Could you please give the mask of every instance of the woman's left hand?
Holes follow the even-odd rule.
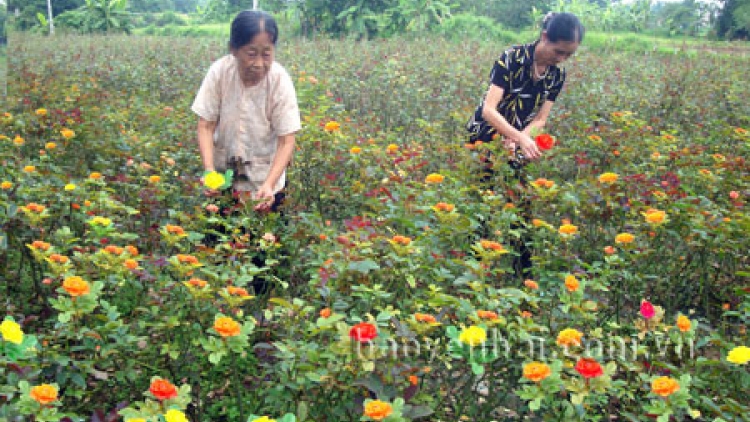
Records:
[[[273,189],[270,186],[262,185],[257,191],[254,199],[260,201],[254,208],[255,211],[264,212],[270,211],[271,207],[273,204],[275,198]]]

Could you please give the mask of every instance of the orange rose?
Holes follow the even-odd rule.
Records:
[[[444,176],[440,174],[436,173],[433,173],[428,175],[425,179],[425,183],[432,184],[438,184],[444,181]]]
[[[63,288],[70,296],[75,297],[86,295],[90,292],[90,288],[89,283],[78,276],[71,276],[64,279],[63,284]]]
[[[578,290],[580,285],[578,280],[577,280],[575,276],[571,275],[567,275],[565,279],[565,285],[566,289],[570,292],[574,292]]]
[[[132,259],[128,259],[123,262],[124,266],[129,270],[133,270],[137,269],[139,264],[138,263],[136,260]]]
[[[158,378],[153,380],[150,386],[149,391],[153,394],[155,398],[161,401],[174,398],[178,396],[177,389],[169,380]]]
[[[501,251],[499,252],[505,251],[505,248],[499,243],[494,241],[486,240],[481,240],[480,243],[481,247],[486,250]]]
[[[36,250],[47,251],[51,246],[49,243],[41,241],[36,241],[32,242],[31,247]]]
[[[191,278],[188,282],[188,284],[195,287],[202,288],[206,286],[208,284],[207,281],[197,278]]]
[[[414,315],[415,319],[419,322],[428,323],[435,323],[437,322],[436,318],[432,315],[428,314],[416,313]]]
[[[113,245],[109,245],[104,249],[107,253],[115,255],[118,255],[122,254],[123,250],[123,248]]]
[[[178,254],[177,257],[178,261],[183,264],[196,265],[200,265],[200,264],[197,258],[191,255]]]
[[[406,246],[410,244],[412,240],[409,237],[398,235],[394,236],[393,236],[392,240],[394,243]]]
[[[181,226],[177,225],[173,225],[167,224],[165,227],[166,231],[169,233],[177,235],[185,235],[185,231],[184,230]]]
[[[42,405],[46,405],[55,401],[58,399],[58,390],[55,386],[48,384],[43,384],[38,386],[32,387],[30,391],[30,397],[37,402]]]
[[[68,262],[69,258],[63,255],[57,254],[51,254],[49,258],[50,261],[59,264],[64,264]]]
[[[233,337],[239,335],[241,327],[238,322],[229,317],[220,317],[215,320],[214,326],[214,330],[218,332],[222,337]]]
[[[679,383],[674,379],[666,376],[662,376],[653,380],[651,386],[652,392],[662,397],[666,397],[674,393],[680,389]]]
[[[691,324],[692,326],[690,319],[683,315],[679,315],[677,319],[677,320],[676,324],[680,331],[685,332],[689,331],[691,328]]]
[[[232,286],[228,286],[227,288],[227,292],[231,295],[239,296],[241,297],[245,297],[250,296],[248,292],[245,288]]]
[[[443,202],[439,202],[432,208],[436,211],[445,212],[452,212],[455,208],[453,204],[451,204]]]
[[[391,415],[393,411],[392,407],[389,403],[378,400],[374,400],[366,403],[364,410],[364,415],[376,421],[380,421],[386,418]]]
[[[543,363],[539,362],[532,362],[523,366],[523,377],[535,382],[539,382],[551,375],[551,368],[547,365]]]
[[[322,318],[329,318],[332,314],[332,310],[329,308],[324,308],[319,312],[319,316]]]
[[[477,310],[477,316],[481,319],[495,320],[499,318],[497,313],[492,311]]]

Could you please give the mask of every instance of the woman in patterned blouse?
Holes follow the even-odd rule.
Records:
[[[540,37],[534,43],[513,47],[505,51],[495,63],[490,76],[491,83],[480,105],[467,124],[467,129],[470,133],[470,142],[489,142],[497,138],[502,139],[504,146],[515,156],[508,162],[513,170],[513,178],[504,182],[516,182],[514,186],[506,186],[510,202],[515,202],[526,222],[531,221],[528,200],[518,200],[516,191],[519,187],[523,199],[526,183],[521,170],[526,160],[538,160],[542,153],[531,136],[533,129],[543,129],[553,105],[563,87],[565,80],[565,72],[559,65],[574,54],[582,40],[585,31],[577,17],[569,13],[550,13],[544,18]],[[522,278],[531,278],[531,252],[527,245],[529,238],[519,223],[512,227],[521,233],[520,237],[512,242],[517,253],[513,263],[516,274]],[[492,155],[483,158],[482,181],[488,189],[493,189],[497,186],[496,173],[493,169]],[[481,236],[486,236],[487,226],[483,225]]]
[[[472,142],[480,141],[487,142],[499,135],[508,149],[520,148],[526,159],[534,160],[541,157],[541,153],[530,135],[532,129],[544,127],[552,107],[565,82],[565,71],[558,66],[574,54],[583,38],[584,29],[577,17],[569,13],[550,13],[543,20],[541,36],[535,43],[512,47],[505,51],[495,63],[490,75],[491,83],[482,103],[477,109],[467,126]]]

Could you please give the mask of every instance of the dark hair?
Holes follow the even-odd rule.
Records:
[[[577,17],[571,13],[561,13],[549,12],[544,18],[542,24],[542,30],[546,31],[548,40],[553,43],[560,41],[582,42],[584,37],[585,29]]]
[[[247,44],[257,35],[262,32],[267,33],[275,46],[278,38],[278,27],[275,20],[270,14],[260,11],[245,10],[239,13],[232,22],[231,27],[229,45],[230,49],[238,49]]]

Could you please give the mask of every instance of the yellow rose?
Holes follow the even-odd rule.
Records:
[[[750,348],[745,346],[738,346],[731,350],[728,354],[727,359],[728,361],[736,364],[741,365],[747,364],[750,360]]]
[[[0,325],[0,333],[5,341],[17,344],[21,344],[23,342],[24,334],[20,327],[20,325],[12,320],[6,319]]]
[[[572,345],[580,346],[583,334],[577,330],[573,329],[564,329],[559,333],[556,341],[558,345],[567,347],[568,346],[574,346]]]
[[[66,184],[64,188],[65,191],[72,191],[76,189],[76,185],[74,184]]]
[[[440,174],[436,173],[433,173],[426,176],[425,181],[427,183],[437,184],[443,182],[444,180],[444,176]]]
[[[487,334],[485,330],[478,326],[472,326],[465,329],[461,332],[459,336],[459,340],[464,343],[473,347],[481,344],[485,342],[487,338]]]
[[[217,172],[213,171],[204,176],[204,185],[211,189],[216,190],[223,186],[225,183],[225,179],[223,175]]]
[[[633,242],[634,241],[634,237],[632,234],[628,233],[620,233],[622,234],[618,234],[615,238],[615,243],[620,244],[628,244]]]
[[[338,122],[334,121],[330,121],[325,124],[324,129],[325,131],[330,132],[338,131],[340,129],[340,125]]]
[[[182,411],[175,409],[169,409],[165,415],[164,415],[166,422],[189,422],[185,415]]]
[[[600,175],[598,179],[600,183],[612,184],[616,182],[618,180],[619,176],[614,173],[608,172],[601,175]]]
[[[647,222],[653,224],[660,224],[666,221],[666,216],[667,218],[666,212],[660,210],[654,209],[650,209],[643,213],[643,214]]]
[[[276,420],[275,419],[271,419],[267,416],[263,416],[254,420],[253,422],[276,422]]]
[[[60,131],[61,135],[66,139],[70,139],[74,137],[75,136],[75,132],[69,129],[65,128]]]
[[[578,231],[578,227],[574,225],[570,224],[563,224],[559,229],[559,233],[562,235],[575,235]]]

